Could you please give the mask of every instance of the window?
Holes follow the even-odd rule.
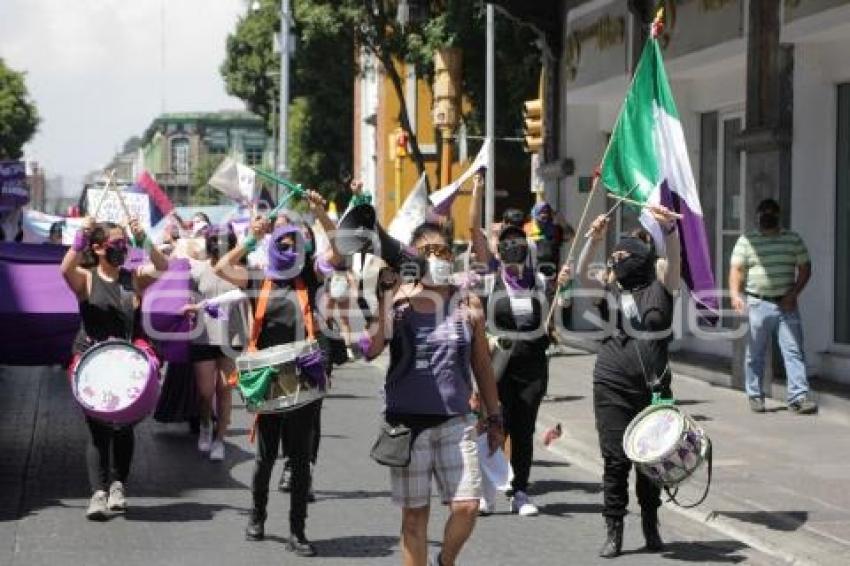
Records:
[[[245,150],[245,158],[246,164],[250,166],[254,166],[261,165],[263,161],[263,156],[264,150],[260,147],[247,147]]]
[[[170,141],[171,146],[170,159],[171,169],[173,173],[182,174],[188,174],[189,170],[189,164],[190,146],[188,138],[175,138]]]
[[[835,343],[850,344],[850,82],[837,86],[838,108],[837,113],[836,174],[836,201],[835,234],[834,327]]]
[[[731,254],[737,240],[744,230],[745,172],[742,152],[736,147],[735,142],[743,127],[743,116],[739,113],[726,113],[712,112],[703,114],[701,119],[700,180],[700,196],[710,250],[714,259],[714,272],[717,289],[722,290],[727,289]],[[732,309],[728,298],[723,300],[721,308],[725,310]],[[736,321],[730,319],[720,321],[725,326],[733,325]]]

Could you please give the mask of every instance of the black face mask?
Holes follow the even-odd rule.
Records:
[[[767,230],[771,230],[776,229],[779,225],[779,215],[772,212],[764,212],[758,215],[758,224],[761,229]]]
[[[105,251],[105,258],[107,262],[111,265],[115,267],[119,267],[123,265],[126,259],[127,255],[127,250],[120,248],[107,247]]]
[[[626,237],[619,242],[614,251],[621,251],[628,252],[628,256],[613,263],[612,267],[616,278],[622,288],[629,291],[641,289],[651,284],[657,278],[655,266],[656,255],[652,246],[637,238],[631,237]]]
[[[507,239],[499,242],[498,246],[501,262],[509,264],[521,264],[525,262],[528,254],[528,246],[524,241],[513,239]]]

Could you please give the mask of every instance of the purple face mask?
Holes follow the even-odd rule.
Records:
[[[303,254],[298,254],[299,243],[303,241],[300,237],[300,232],[297,226],[288,225],[277,228],[273,233],[268,249],[268,265],[267,276],[279,279],[292,279],[300,273],[301,269],[299,262],[303,265]],[[291,235],[295,241],[294,246],[289,246],[285,243],[281,243],[280,239],[287,235]]]

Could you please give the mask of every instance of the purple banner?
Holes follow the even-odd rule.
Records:
[[[189,351],[190,341],[188,337],[191,330],[191,325],[188,318],[179,311],[187,303],[192,303],[189,260],[183,259],[174,259],[169,262],[169,269],[145,291],[141,305],[144,327],[149,323],[152,337],[156,341],[164,360],[171,362],[190,362]],[[157,337],[157,333],[167,334],[167,338]]]
[[[21,161],[0,161],[0,210],[5,209],[12,209],[21,207],[25,205],[29,202],[29,191],[26,180],[26,170],[25,163]]]

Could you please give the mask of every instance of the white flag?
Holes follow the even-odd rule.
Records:
[[[482,145],[481,148],[472,164],[453,182],[430,195],[430,200],[433,205],[435,212],[442,215],[448,215],[455,198],[461,186],[475,173],[482,167],[490,169],[492,164],[489,163],[489,148],[490,140],[486,139]]]
[[[390,223],[387,231],[389,235],[406,245],[410,243],[413,231],[420,225],[426,221],[431,204],[428,197],[425,173],[423,173],[410,193]]]
[[[226,157],[221,163],[208,182],[209,185],[221,192],[229,198],[235,201],[243,204],[252,202],[255,198],[255,180],[256,174],[253,169],[235,161],[231,157]]]

